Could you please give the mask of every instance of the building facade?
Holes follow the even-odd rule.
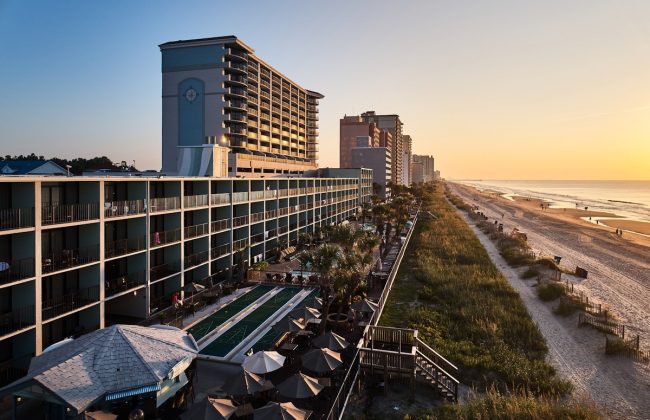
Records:
[[[410,135],[403,135],[404,150],[403,153],[403,163],[402,180],[402,184],[406,186],[410,186],[412,176],[411,172],[412,158],[412,139]]]
[[[378,115],[373,111],[368,111],[361,114],[361,118],[367,123],[374,123],[379,129],[390,132],[392,143],[385,142],[382,146],[387,148],[391,155],[391,162],[392,166],[391,171],[392,182],[396,184],[402,184],[403,174],[403,156],[404,152],[403,125],[398,115],[393,114],[389,115]]]
[[[381,137],[381,130],[377,127],[375,123],[367,123],[359,116],[344,116],[340,121],[340,157],[339,164],[341,168],[352,168],[352,149],[357,147],[357,138],[362,136],[370,138],[368,147],[380,147]]]
[[[172,295],[191,282],[217,281],[240,275],[247,265],[274,256],[280,243],[296,243],[301,232],[313,232],[322,226],[338,223],[354,214],[360,202],[368,199],[367,187],[360,187],[360,178],[336,177],[333,171],[328,178],[266,178],[246,179],[195,177],[33,177],[0,177],[0,358],[0,376],[6,383],[16,378],[29,363],[31,356],[40,354],[46,347],[67,337],[118,323],[137,323],[170,306]]]
[[[413,155],[412,169],[413,183],[425,182],[429,182],[435,179],[435,175],[434,160],[433,156],[421,155]]]
[[[392,180],[391,171],[392,165],[390,151],[384,147],[357,147],[352,149],[352,165],[371,169],[373,176],[373,193],[377,195],[384,200],[390,196],[390,189],[387,184]]]
[[[229,175],[248,177],[294,175],[315,169],[318,156],[318,102],[323,96],[300,86],[255,55],[254,50],[234,36],[168,42],[160,45],[162,56],[162,143],[163,173],[177,174],[178,146],[200,146],[204,144],[215,144],[232,148],[229,158]]]

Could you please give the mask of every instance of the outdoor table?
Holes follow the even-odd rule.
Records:
[[[322,321],[321,319],[317,318],[312,318],[307,321],[308,327],[309,329],[313,331],[318,329]]]
[[[280,350],[291,352],[293,352],[297,350],[298,349],[298,345],[293,343],[284,343],[280,348]]]

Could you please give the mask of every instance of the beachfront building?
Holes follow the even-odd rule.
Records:
[[[358,137],[367,137],[369,140],[369,147],[380,147],[382,129],[381,131],[375,123],[367,123],[359,116],[344,116],[340,121],[340,157],[339,164],[341,168],[352,168],[352,149],[358,146]]]
[[[412,183],[429,182],[435,180],[434,160],[433,156],[419,155],[413,155],[412,168]]]
[[[370,147],[368,137],[359,137],[357,147],[351,149],[352,166],[367,168],[372,171],[373,183],[373,193],[384,199],[390,197],[390,189],[388,185],[392,178],[391,168],[392,170],[391,155],[389,149],[385,147]]]
[[[385,138],[380,147],[386,147],[390,153],[391,165],[391,179],[394,184],[403,184],[403,174],[404,168],[403,163],[404,147],[403,124],[400,119],[399,115],[394,114],[384,115],[379,115],[374,111],[368,111],[361,114],[362,120],[367,123],[374,123],[380,129],[390,134],[391,139]]]
[[[315,169],[318,156],[318,104],[323,95],[306,89],[255,55],[254,50],[235,36],[218,37],[168,42],[160,45],[162,56],[162,143],[162,171],[169,174],[178,174],[179,146],[199,147],[210,143],[231,148],[228,158],[228,172],[230,176],[247,177],[294,175]]]
[[[359,191],[360,203],[366,202],[370,202],[373,194],[373,170],[366,167],[354,167],[352,168],[320,168],[312,173],[308,173],[308,175],[320,178],[353,178],[359,180]]]
[[[331,171],[328,178],[311,177],[239,178],[140,176],[69,177],[51,176],[0,176],[0,376],[5,384],[25,373],[31,357],[40,354],[46,347],[63,339],[118,323],[137,323],[171,306],[174,293],[183,294],[183,287],[192,282],[215,282],[241,275],[247,264],[273,257],[280,243],[295,244],[301,232],[313,232],[323,226],[339,223],[354,214],[360,202],[367,200],[368,192],[360,187],[360,178],[338,177]]]
[[[403,161],[402,184],[406,186],[410,186],[412,177],[411,173],[412,157],[412,139],[410,135],[403,135],[404,145],[403,157]]]

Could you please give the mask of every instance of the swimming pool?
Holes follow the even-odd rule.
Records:
[[[227,355],[236,347],[246,339],[259,327],[295,296],[304,290],[302,288],[292,287],[284,288],[230,328],[202,349],[199,353],[208,356],[223,357]]]
[[[250,291],[239,297],[225,306],[188,329],[187,332],[191,333],[194,338],[197,342],[226,321],[239,313],[274,288],[274,286],[264,285],[259,285]]]

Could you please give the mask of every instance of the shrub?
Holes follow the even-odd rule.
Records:
[[[561,299],[558,305],[554,309],[553,311],[556,315],[565,316],[565,317],[573,314],[578,310],[585,310],[585,305],[581,303],[571,299]]]
[[[526,271],[522,273],[521,277],[524,279],[528,279],[539,276],[540,272],[535,268],[531,267],[529,267]]]
[[[551,282],[549,283],[542,283],[537,286],[537,293],[539,298],[543,301],[550,301],[555,300],[564,295],[565,295],[565,289],[563,285],[559,283]]]

